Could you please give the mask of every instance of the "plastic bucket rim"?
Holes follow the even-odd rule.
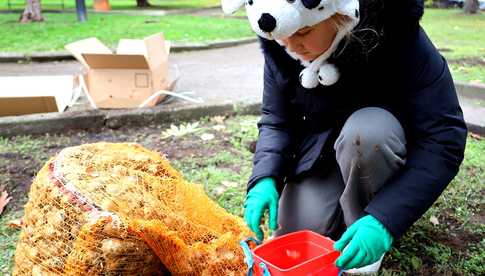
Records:
[[[273,264],[268,262],[262,258],[253,255],[253,258],[258,261],[264,263],[267,267],[271,267],[281,272],[288,272],[295,269],[299,268],[304,265],[318,258],[322,258],[324,256],[331,254],[339,254],[334,252],[329,252],[329,253],[313,258],[286,269],[283,269],[274,265]],[[254,263],[255,266],[256,262],[256,260]]]
[[[316,259],[321,258],[327,255],[334,253],[336,251],[330,251],[324,254],[320,255],[317,256],[295,265],[289,268],[285,269],[280,268],[269,262],[264,258],[263,258],[256,254],[256,251],[268,244],[261,244],[252,250],[253,259],[256,261],[257,259],[259,262],[263,262],[267,267],[271,267],[279,271],[284,272],[288,272],[295,269],[299,268],[304,265]],[[290,236],[297,235],[303,233],[307,233],[313,235],[315,235],[321,238],[323,238],[333,243],[335,242],[329,238],[310,230],[299,230],[301,231],[292,232],[278,237],[278,239],[283,238],[292,237]]]

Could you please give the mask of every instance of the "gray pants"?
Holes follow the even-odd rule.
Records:
[[[276,236],[291,232],[306,229],[337,239],[345,229],[364,214],[364,209],[373,197],[392,175],[404,165],[406,152],[405,137],[402,127],[396,118],[386,110],[374,107],[367,107],[354,112],[347,120],[334,145],[335,158],[327,158],[325,163],[316,165],[312,170],[295,180],[287,183],[282,193],[279,204],[278,221],[280,228],[275,232]]]

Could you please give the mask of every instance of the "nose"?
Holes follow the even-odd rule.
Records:
[[[276,28],[276,20],[273,16],[268,13],[263,13],[258,21],[259,28],[263,31],[266,32],[270,33],[271,32]]]

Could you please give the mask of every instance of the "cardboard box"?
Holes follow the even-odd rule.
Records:
[[[0,77],[0,116],[5,116],[22,115],[35,113],[58,112],[63,112],[72,101],[75,89],[78,85],[77,80],[70,75],[62,76],[28,76]]]
[[[72,53],[74,57],[84,65],[87,72],[81,77],[81,83],[92,105],[97,108],[131,108],[138,107],[159,90],[172,90],[174,83],[168,78],[168,59],[170,47],[170,43],[165,40],[163,34],[159,33],[140,40],[134,39],[121,39],[115,54],[96,38],[90,38],[69,44],[64,47]],[[166,95],[160,94],[145,104],[151,107],[157,104]]]

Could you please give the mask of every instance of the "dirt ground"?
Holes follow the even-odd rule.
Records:
[[[229,176],[234,175],[234,180],[239,186],[233,193],[225,195],[215,191],[218,185],[212,185],[208,192],[211,197],[233,213],[241,215],[246,181],[251,168],[251,159],[257,132],[255,124],[258,118],[249,116],[240,118],[230,118],[224,121],[207,119],[201,121],[195,132],[177,137],[163,138],[163,131],[169,126],[152,126],[137,128],[103,129],[95,132],[85,131],[73,131],[57,135],[47,135],[27,137],[14,137],[0,142],[0,170],[0,184],[13,196],[13,200],[8,206],[5,212],[15,212],[21,210],[27,199],[27,194],[33,177],[45,162],[65,147],[101,141],[112,142],[136,142],[150,149],[166,155],[168,159],[192,181],[202,181],[206,179],[216,184]],[[470,149],[460,173],[434,207],[401,239],[395,242],[393,249],[385,258],[382,275],[480,275],[484,270],[480,268],[484,255],[484,234],[485,210],[484,205],[485,191],[484,182],[485,170],[481,155],[485,145],[482,137],[469,138]],[[214,135],[210,140],[200,140],[203,133]],[[432,216],[440,222],[436,225],[429,222]],[[221,126],[224,130],[214,130],[214,126]]]
[[[224,133],[216,133],[216,138],[219,142],[214,144],[209,147],[201,147],[199,137],[189,136],[185,137],[162,139],[161,131],[161,127],[144,127],[138,128],[102,129],[96,132],[76,131],[72,131],[65,133],[61,136],[34,136],[30,138],[42,140],[44,145],[39,145],[40,148],[32,150],[37,151],[33,155],[25,153],[12,151],[0,153],[0,175],[7,179],[2,181],[4,188],[13,198],[9,205],[9,209],[16,210],[21,209],[25,203],[25,197],[36,174],[47,160],[51,157],[55,156],[59,151],[66,147],[102,141],[109,142],[136,142],[150,149],[165,155],[169,160],[174,161],[181,160],[188,157],[209,157],[223,151],[230,152],[234,151],[233,147]],[[233,167],[234,171],[239,168]]]

